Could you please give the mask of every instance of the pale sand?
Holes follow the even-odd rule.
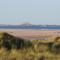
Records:
[[[21,30],[17,29],[13,30],[14,29],[4,29],[0,30],[0,32],[6,32],[16,37],[18,37],[26,39],[38,39],[43,36],[48,37],[50,37],[59,35],[60,37],[60,30],[23,30],[19,29]]]

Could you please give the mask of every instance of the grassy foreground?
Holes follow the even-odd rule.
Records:
[[[60,37],[56,37],[54,40],[54,42],[49,42],[47,39],[46,41],[42,40],[31,40],[33,41],[28,40],[28,41],[23,39],[12,36],[7,33],[0,33],[0,60],[60,60]]]

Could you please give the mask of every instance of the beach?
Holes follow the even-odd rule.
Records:
[[[4,29],[6,30],[2,29],[4,30],[0,30],[1,34],[0,35],[0,48],[1,46],[0,51],[0,60],[36,60],[34,59],[39,60],[43,60],[41,59],[46,60],[60,60],[60,30],[24,30],[20,29],[20,30],[15,29],[17,30],[13,29],[15,30],[11,29]]]
[[[0,30],[0,32],[5,32],[16,37],[27,39],[34,39],[32,40],[36,39],[40,39],[41,37],[48,38],[46,37],[50,38],[54,36],[60,36],[60,30],[34,30],[22,29],[2,29],[4,30]]]

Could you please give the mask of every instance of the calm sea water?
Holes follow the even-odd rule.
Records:
[[[60,30],[60,26],[0,26],[0,29],[32,29],[35,30],[33,29],[38,30]]]

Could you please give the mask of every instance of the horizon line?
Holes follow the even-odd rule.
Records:
[[[4,23],[0,24],[1,25],[25,25],[23,24],[28,25],[60,25],[60,24],[29,24],[31,23],[27,24],[23,23],[19,24],[5,24]]]

